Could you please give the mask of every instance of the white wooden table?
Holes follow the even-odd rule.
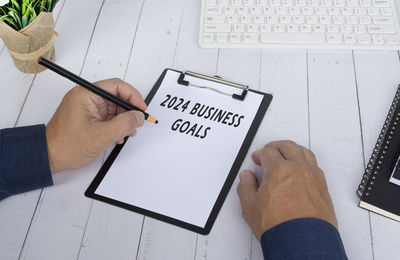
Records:
[[[350,259],[399,259],[400,224],[357,207],[356,189],[400,80],[399,52],[239,50],[200,49],[197,43],[200,0],[84,0],[61,0],[55,12],[56,29],[60,34],[56,41],[56,62],[92,81],[118,76],[133,84],[145,97],[164,68],[188,69],[211,75],[217,74],[223,77],[248,84],[253,88],[274,94],[274,99],[241,168],[255,169],[249,154],[274,139],[291,139],[310,148],[316,153],[320,166],[324,170],[339,222],[341,236]],[[202,236],[141,215],[86,198],[82,195],[102,164],[104,157],[78,171],[60,173],[53,176],[54,186],[14,196],[0,202],[0,259],[196,259],[263,259],[259,244],[242,218],[236,189],[238,179],[234,184],[210,234]],[[74,84],[48,71],[35,75],[22,74],[15,68],[5,47],[0,42],[0,128],[47,123],[64,95]]]

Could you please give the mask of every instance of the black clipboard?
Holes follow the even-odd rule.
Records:
[[[236,88],[242,89],[242,95],[232,94],[228,92],[219,94],[231,95],[234,98],[244,102],[248,91],[263,95],[263,98],[247,134],[236,157],[234,162],[212,209],[210,214],[204,227],[197,226],[177,219],[116,200],[96,194],[95,192],[110,168],[129,138],[126,136],[124,144],[115,146],[115,147],[88,188],[85,193],[86,197],[94,199],[135,212],[171,224],[187,229],[200,234],[207,235],[210,231],[234,181],[257,131],[272,100],[272,95],[249,89],[248,86],[243,85],[229,81],[224,80],[217,76],[212,77],[192,72],[183,72],[171,69],[165,69],[146,98],[144,103],[149,104],[157,92],[163,81],[165,76],[169,70],[181,73],[178,82],[181,86],[206,88],[192,84],[184,79],[188,75],[224,84]]]

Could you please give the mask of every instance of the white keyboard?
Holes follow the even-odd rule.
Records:
[[[400,50],[400,33],[395,6],[393,0],[202,0],[199,42],[201,47],[208,48],[269,48],[267,47],[314,49],[392,50]]]

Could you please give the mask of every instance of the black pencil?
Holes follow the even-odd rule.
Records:
[[[66,78],[85,88],[102,97],[123,108],[127,110],[127,111],[132,110],[137,110],[143,112],[146,120],[153,123],[157,124],[158,122],[154,117],[142,110],[122,100],[108,92],[98,87],[86,80],[78,76],[56,64],[42,57],[38,61],[39,64]]]

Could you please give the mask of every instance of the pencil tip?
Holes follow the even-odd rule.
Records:
[[[158,123],[158,119],[157,121],[154,117],[153,118],[150,114],[147,119],[147,121],[157,124]]]

